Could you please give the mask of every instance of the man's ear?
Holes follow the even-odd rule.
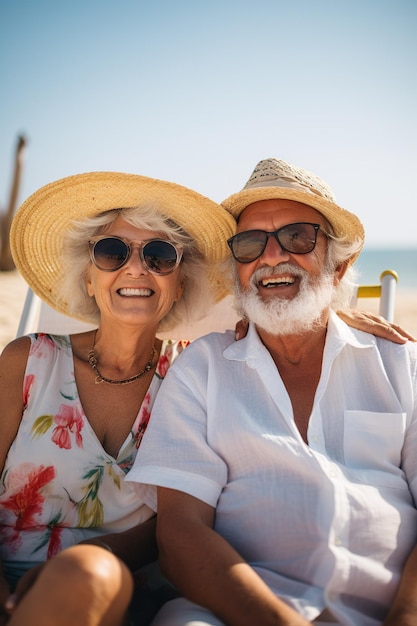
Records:
[[[341,280],[345,274],[348,268],[348,260],[346,260],[339,264],[336,268],[334,274],[334,282],[336,286]]]

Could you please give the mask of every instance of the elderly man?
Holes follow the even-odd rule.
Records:
[[[349,302],[353,262],[363,246],[364,234],[360,219],[337,205],[330,188],[313,174],[272,158],[259,162],[245,188],[222,203],[237,220],[237,234],[229,240],[238,308],[251,322],[246,338],[235,343],[234,333],[214,333],[191,344],[168,373],[131,477],[141,483],[149,504],[155,508],[157,485],[159,558],[167,576],[185,597],[167,603],[155,620],[154,625],[305,626],[309,624],[356,626],[411,626],[417,624],[417,558],[413,551],[417,537],[417,359],[415,343],[399,345],[347,327],[332,311]]]

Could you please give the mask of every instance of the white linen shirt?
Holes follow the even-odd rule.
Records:
[[[233,332],[211,334],[192,343],[170,368],[154,406],[151,421],[128,479],[143,483],[141,493],[148,505],[156,510],[156,485],[181,490],[216,508],[215,530],[233,545],[275,593],[311,621],[327,607],[341,624],[348,626],[380,626],[392,601],[405,560],[417,540],[417,363],[416,344],[398,345],[349,328],[333,312],[330,317],[321,374],[308,427],[308,446],[304,443],[294,422],[291,401],[272,358],[260,340],[254,326],[250,326],[247,337],[236,343]]]

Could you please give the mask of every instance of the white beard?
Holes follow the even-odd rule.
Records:
[[[252,276],[248,288],[243,290],[235,273],[235,296],[238,312],[259,327],[275,335],[281,335],[298,334],[313,330],[319,326],[324,311],[329,308],[334,292],[334,272],[325,272],[319,277],[313,281],[305,270],[288,264],[281,264],[275,267],[266,267],[256,270]],[[258,291],[258,281],[269,276],[289,273],[301,277],[299,293],[293,299],[284,299],[278,296],[270,298],[266,301],[262,300]]]

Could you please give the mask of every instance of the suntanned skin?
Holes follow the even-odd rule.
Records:
[[[148,273],[136,251],[124,266],[114,272],[104,272],[91,265],[87,279],[87,289],[90,296],[95,298],[102,313],[98,332],[87,332],[71,336],[75,378],[80,401],[90,424],[104,449],[115,458],[131,429],[154,374],[162,341],[155,338],[159,323],[183,292],[180,268],[165,277]],[[0,626],[56,626],[58,615],[60,626],[79,624],[86,626],[126,626],[127,610],[133,589],[133,578],[131,572],[155,560],[158,554],[155,531],[156,517],[123,532],[109,534],[86,541],[64,551],[46,563],[27,572],[22,578],[13,597],[9,597],[9,587],[0,569]],[[0,471],[2,471],[10,447],[16,436],[23,414],[23,383],[30,344],[29,338],[22,337],[9,344],[0,357]],[[88,354],[94,341],[101,372],[108,379],[118,380],[130,377],[141,371],[155,345],[154,367],[130,385],[95,384],[95,375],[88,362]],[[136,228],[118,217],[107,230],[109,234],[140,241],[157,237],[159,233]],[[100,546],[103,541],[114,553]],[[68,597],[78,599],[69,604]],[[116,406],[118,420],[114,419]]]
[[[160,552],[160,563],[165,574],[188,599],[209,609],[228,626],[307,626],[309,622],[274,595],[249,564],[214,530],[215,508],[187,494],[167,488],[158,488],[158,507],[157,536]],[[278,369],[291,399],[296,424],[306,444],[309,418],[320,374],[329,311],[323,311],[320,327],[316,331],[297,336],[276,336],[258,328],[260,338],[270,352]],[[238,224],[238,232],[253,229],[273,231],[289,223],[303,221],[323,224],[323,217],[311,207],[284,200],[268,200],[252,204],[243,211]],[[245,286],[256,269],[265,265],[273,267],[283,262],[297,264],[312,275],[319,275],[322,270],[327,245],[325,237],[319,233],[315,251],[305,255],[292,255],[284,251],[274,239],[270,237],[263,255],[252,263],[236,265],[241,286]],[[404,570],[397,596],[383,626],[411,626],[417,624],[417,549],[411,555]],[[266,300],[272,296],[292,298],[299,292],[299,280],[289,272],[287,283],[271,287],[259,284],[259,295]],[[402,330],[389,328],[387,339],[395,336],[399,344],[405,341]],[[336,285],[347,269],[342,265],[335,270],[334,281]]]

